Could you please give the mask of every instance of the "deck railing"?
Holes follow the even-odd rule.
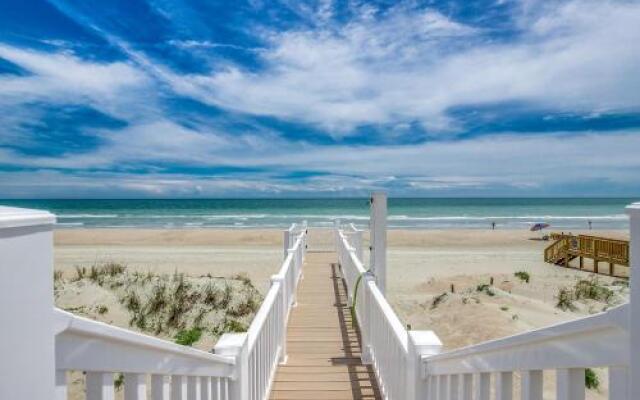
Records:
[[[336,246],[342,273],[351,301],[355,303],[356,317],[362,338],[362,362],[372,364],[385,399],[468,400],[490,400],[492,392],[497,400],[512,400],[516,379],[520,379],[521,400],[543,400],[543,371],[552,370],[556,375],[556,394],[554,398],[558,400],[583,400],[585,396],[585,372],[587,368],[606,368],[608,372],[608,398],[612,400],[640,399],[640,350],[630,344],[640,342],[640,307],[635,294],[640,292],[640,279],[631,277],[631,302],[599,314],[501,339],[487,342],[439,354],[440,342],[433,332],[406,330],[381,292],[377,289],[374,276],[366,270],[351,239],[354,235],[352,227],[343,228],[337,224],[335,231]],[[627,207],[631,218],[631,255],[640,253],[640,203]]]
[[[302,226],[297,232],[293,226],[289,231],[296,235],[294,244],[288,251],[284,262],[279,272],[271,278],[271,286],[247,333],[248,370],[248,400],[267,400],[278,363],[286,361],[286,332],[289,313],[295,302],[297,286],[302,274],[302,267],[306,251],[306,227]]]
[[[407,331],[376,284],[376,278],[364,268],[362,261],[357,255],[359,249],[351,245],[349,239],[362,236],[352,225],[343,231],[339,226],[335,229],[336,247],[342,276],[346,284],[350,305],[354,310],[361,336],[362,354],[362,361],[373,366],[381,391],[386,399],[395,400],[418,399],[421,383],[420,369],[421,357],[439,353],[442,343],[432,331]],[[356,240],[357,245],[362,246],[361,238]]]
[[[86,373],[85,390],[88,399],[112,399],[114,395],[114,373],[124,373],[124,395],[126,400],[141,400],[147,398],[147,380],[151,382],[152,399],[171,399],[206,398],[211,393],[214,399],[228,399],[228,381],[235,378],[235,366],[236,362],[233,358],[212,354],[84,318],[56,309],[54,311],[55,341],[56,389],[55,400],[66,400],[68,396],[67,372],[78,371]]]
[[[232,400],[264,400],[268,398],[270,388],[278,363],[286,359],[286,328],[291,307],[295,304],[295,293],[302,274],[302,267],[306,252],[306,224],[294,225],[287,230],[289,247],[280,270],[271,280],[271,286],[247,333],[224,334],[215,346],[215,354],[179,345],[153,337],[73,315],[53,307],[53,215],[39,211],[0,207],[0,267],[4,272],[0,287],[0,399],[30,400],[35,399],[68,399],[68,372],[77,371],[85,373],[84,388],[87,400],[111,400],[115,398],[115,374],[124,374],[124,400]]]

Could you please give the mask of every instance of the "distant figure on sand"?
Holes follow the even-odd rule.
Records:
[[[592,222],[590,219],[588,222],[589,230],[592,230]]]
[[[492,222],[491,226],[492,224],[492,230],[495,230],[496,224],[495,222]]]

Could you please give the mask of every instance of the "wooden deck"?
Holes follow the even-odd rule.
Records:
[[[328,400],[339,399],[381,399],[372,367],[361,364],[359,332],[352,325],[350,311],[347,305],[345,285],[339,275],[336,253],[332,252],[315,252],[309,251],[303,269],[303,278],[298,289],[297,306],[292,311],[288,327],[287,346],[288,359],[286,364],[279,366],[272,389],[270,398],[291,400],[306,399]]]

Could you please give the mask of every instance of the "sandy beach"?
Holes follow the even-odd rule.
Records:
[[[553,266],[543,261],[543,250],[550,242],[538,240],[542,235],[526,231],[506,230],[390,230],[388,236],[388,297],[403,319],[415,329],[434,329],[444,338],[446,347],[453,348],[569,319],[580,314],[597,311],[593,309],[566,313],[555,308],[555,296],[559,288],[591,275],[585,272]],[[167,273],[182,272],[190,276],[212,275],[226,277],[241,273],[248,275],[262,293],[268,288],[270,276],[278,271],[282,258],[282,232],[278,230],[213,230],[76,229],[55,231],[55,266],[66,275],[73,275],[75,266],[87,266],[111,261],[125,264],[130,269],[145,272]],[[466,292],[472,292],[479,284],[491,282],[507,295],[481,297],[481,306],[458,307]],[[331,233],[327,230],[311,230],[309,249],[331,249]],[[479,319],[479,314],[498,323],[485,325],[486,329],[461,330],[457,328],[462,321]],[[588,233],[626,239],[627,231],[591,231]],[[448,297],[439,308],[430,309],[433,297],[448,292]],[[523,283],[512,274],[523,270],[531,275],[531,283]],[[604,282],[612,282],[613,278],[598,276]],[[501,307],[509,307],[509,311],[497,312]],[[463,335],[456,335],[454,331],[465,331]],[[456,293],[450,293],[452,284]],[[452,307],[458,312],[450,313]]]
[[[563,311],[556,307],[558,291],[563,287],[572,288],[580,279],[591,279],[592,273],[559,267],[543,262],[543,250],[550,242],[540,240],[542,234],[521,230],[390,230],[388,234],[388,298],[404,323],[414,329],[435,330],[448,350],[541,327],[601,311],[625,300],[629,293],[619,279],[599,275],[596,280],[615,291],[615,295],[609,303],[593,301],[576,303],[575,309]],[[87,266],[108,262],[122,263],[131,271],[172,274],[176,271],[194,277],[209,275],[216,277],[230,277],[240,274],[247,275],[259,291],[264,294],[269,284],[269,277],[277,272],[282,260],[282,232],[278,230],[216,230],[76,229],[55,231],[55,266],[66,276],[73,276],[76,266]],[[310,230],[309,250],[333,248],[330,230]],[[628,231],[590,231],[585,233],[626,240]],[[514,274],[520,271],[529,274],[529,283],[517,278]],[[477,289],[494,281],[489,291]],[[589,398],[600,398],[598,393],[590,393]],[[104,303],[110,300],[103,297],[98,300]],[[606,394],[606,382],[601,389]],[[620,266],[618,273],[625,272]],[[92,301],[85,298],[78,301]]]

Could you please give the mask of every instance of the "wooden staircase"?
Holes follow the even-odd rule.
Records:
[[[614,276],[614,265],[629,267],[629,241],[586,235],[582,235],[560,234],[555,233],[550,236],[555,241],[544,250],[544,261],[550,263],[566,267],[570,267],[570,262],[577,258],[580,260],[579,268],[583,270],[584,264],[583,260],[586,258],[593,260],[593,272],[600,273],[598,266],[600,262],[606,262],[610,266],[608,275]],[[628,277],[628,275],[621,277]]]

